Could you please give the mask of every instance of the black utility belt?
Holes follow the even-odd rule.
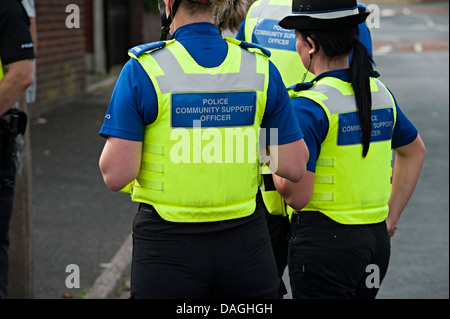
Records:
[[[0,117],[0,136],[5,137],[11,136],[16,137],[20,134],[24,135],[26,130],[27,124],[27,117],[26,113],[16,108],[13,108]]]
[[[0,169],[4,170],[8,169],[14,165],[16,149],[15,145],[16,137],[20,134],[24,135],[26,130],[27,122],[27,117],[26,113],[18,109],[13,108],[6,113],[0,117]]]

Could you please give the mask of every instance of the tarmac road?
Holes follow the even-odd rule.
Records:
[[[418,186],[402,218],[396,235],[392,240],[392,253],[390,267],[378,297],[382,299],[449,299],[449,293],[449,125],[449,27],[448,2],[420,5],[409,5],[406,11],[403,6],[380,5],[384,12],[380,22],[380,28],[373,30],[375,60],[383,81],[394,93],[402,109],[418,128],[427,148],[427,156]],[[33,172],[33,220],[35,299],[61,299],[64,293],[81,296],[91,289],[96,279],[106,268],[130,233],[132,219],[137,208],[126,195],[113,193],[104,186],[98,167],[98,159],[105,141],[98,135],[112,90],[110,85],[78,101],[48,112],[31,125]],[[77,264],[80,270],[80,288],[70,289],[66,287],[66,265]]]
[[[449,57],[448,44],[449,36],[448,3],[436,6],[422,5],[410,6],[405,15],[404,7],[392,7],[398,14],[382,18],[380,28],[373,31],[374,41],[379,43],[386,39],[405,45],[388,53],[375,52],[375,60],[384,82],[394,93],[401,108],[416,126],[427,148],[427,155],[417,188],[403,215],[396,233],[391,242],[392,250],[390,266],[385,281],[380,290],[378,298],[406,298],[410,299],[449,298],[449,127]],[[412,45],[413,51],[409,50]]]

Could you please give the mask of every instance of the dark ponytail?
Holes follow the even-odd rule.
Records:
[[[372,125],[371,117],[372,101],[370,83],[370,75],[373,70],[373,61],[366,47],[356,38],[353,39],[353,56],[350,65],[350,80],[354,89],[356,102],[359,112],[359,116],[362,134],[362,140],[363,150],[362,154],[365,158],[368,153],[371,141]]]
[[[309,31],[301,31],[304,38],[309,37],[313,39],[316,43],[318,50],[322,50],[327,57],[331,59],[338,58],[347,55],[353,51],[353,56],[350,65],[350,81],[354,89],[356,102],[358,110],[362,135],[362,156],[366,157],[368,153],[370,145],[372,128],[371,115],[372,102],[370,84],[370,74],[373,70],[373,61],[367,49],[359,40],[359,29],[357,25],[356,27],[331,30]]]

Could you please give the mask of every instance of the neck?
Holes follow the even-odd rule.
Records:
[[[214,19],[211,12],[205,12],[192,15],[187,14],[185,10],[184,9],[180,7],[177,11],[173,21],[170,27],[170,33],[172,34],[179,28],[185,25],[202,22],[213,23],[213,19]]]
[[[346,56],[338,58],[332,60],[323,58],[321,55],[315,55],[312,60],[311,67],[311,72],[316,75],[319,75],[325,72],[329,71],[342,69],[346,69],[350,67],[349,62],[348,56]]]

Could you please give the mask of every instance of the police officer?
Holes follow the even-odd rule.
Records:
[[[130,191],[133,201],[140,203],[133,225],[133,257],[131,279],[131,298],[278,298],[280,283],[267,229],[262,202],[257,192],[260,181],[257,149],[267,143],[263,138],[258,148],[259,129],[268,130],[267,139],[271,144],[261,153],[275,173],[295,182],[303,176],[308,154],[299,125],[293,114],[288,94],[278,71],[269,60],[269,52],[255,45],[231,39],[223,39],[217,26],[234,30],[239,27],[229,21],[243,21],[246,6],[238,0],[233,4],[225,0],[165,0],[159,2],[162,13],[163,41],[168,33],[172,34],[170,40],[142,45],[130,50],[131,59],[125,66],[119,78],[100,134],[108,138],[100,159],[100,166],[106,185],[113,190]]]
[[[287,88],[298,83],[311,81],[315,76],[304,66],[300,57],[296,50],[296,42],[295,31],[282,28],[278,24],[280,20],[291,13],[292,0],[256,0],[248,11],[246,18],[241,25],[235,39],[243,40],[261,45],[271,51],[271,60],[277,67]],[[287,265],[288,245],[288,239],[290,231],[290,223],[287,217],[285,202],[276,190],[273,184],[271,172],[266,166],[262,167],[263,173],[262,196],[267,209],[266,214],[272,245],[281,277]],[[358,26],[360,31],[359,38],[372,55],[371,31],[365,21]],[[358,3],[358,7],[367,8],[364,4]]]
[[[19,0],[0,0],[0,299],[7,298],[8,294],[8,268],[9,226],[12,210],[15,178],[14,143],[17,133],[24,130],[24,114],[11,109],[28,87],[33,81],[34,65],[34,56],[33,45],[29,29],[29,20]]]
[[[287,29],[295,29],[297,41],[296,47],[304,65],[310,65],[311,72],[318,75],[311,83],[299,84],[290,91],[293,106],[298,118],[302,120],[302,126],[310,153],[306,176],[297,184],[274,175],[275,186],[294,210],[292,214],[293,222],[289,264],[291,285],[294,298],[375,298],[379,287],[366,284],[368,266],[379,269],[380,283],[386,274],[390,255],[390,238],[395,232],[400,216],[416,186],[425,156],[425,147],[417,131],[398,106],[392,94],[378,78],[372,68],[373,62],[366,48],[358,39],[358,24],[366,19],[369,12],[358,8],[355,0],[324,1],[292,0],[292,14],[281,21],[280,26]],[[393,175],[391,165],[393,148],[396,153]],[[349,65],[348,57],[353,50],[353,59]]]

